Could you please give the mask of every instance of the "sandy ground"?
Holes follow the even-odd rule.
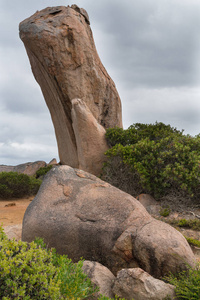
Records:
[[[34,196],[32,197],[22,199],[2,200],[1,198],[0,203],[0,225],[7,226],[9,225],[22,224],[24,214],[26,210],[26,209],[32,200],[33,200]]]

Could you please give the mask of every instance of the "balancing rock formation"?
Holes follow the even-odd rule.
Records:
[[[39,83],[51,115],[55,130],[61,164],[66,164],[72,167],[79,168],[94,174],[99,174],[103,161],[105,160],[104,153],[107,149],[107,144],[105,138],[105,129],[111,127],[122,127],[121,106],[121,102],[114,83],[108,74],[101,62],[96,50],[93,38],[88,15],[86,11],[75,4],[70,7],[61,6],[57,7],[49,7],[37,12],[29,18],[20,23],[20,36],[25,46],[36,81]]]
[[[155,277],[160,278],[170,272],[177,273],[181,270],[185,269],[186,265],[195,266],[195,258],[190,247],[182,234],[166,223],[157,220],[150,216],[141,203],[130,195],[118,189],[99,179],[93,175],[78,169],[74,169],[68,166],[58,166],[49,171],[45,177],[37,195],[28,207],[24,215],[22,231],[22,240],[29,242],[33,241],[37,237],[42,237],[47,245],[55,248],[61,254],[67,254],[73,261],[77,261],[82,257],[87,260],[96,261],[107,267],[116,275],[117,271],[126,268],[132,268],[139,267]]]

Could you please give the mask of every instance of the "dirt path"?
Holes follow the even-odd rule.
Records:
[[[32,200],[33,200],[34,196],[31,197],[22,199],[2,200],[0,200],[0,225],[6,226],[11,225],[22,224],[24,214],[26,210],[26,209]]]

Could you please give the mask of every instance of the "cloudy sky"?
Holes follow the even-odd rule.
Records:
[[[49,113],[39,87],[32,74],[29,62],[23,44],[19,39],[18,28],[18,23],[39,10],[49,6],[70,5],[75,3],[86,9],[90,17],[91,25],[97,49],[103,63],[116,85],[122,101],[124,129],[136,122],[147,123],[164,122],[185,131],[185,133],[193,135],[200,133],[200,30],[200,1],[195,0],[95,0],[60,1],[56,0],[21,0],[17,1],[9,0],[0,0],[1,7],[0,12],[0,164],[15,165],[25,162],[39,160],[50,161],[54,156],[59,161],[54,130]]]

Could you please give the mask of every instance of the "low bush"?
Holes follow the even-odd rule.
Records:
[[[200,195],[200,135],[193,137],[183,134],[183,131],[178,131],[177,129],[163,123],[147,124],[135,123],[126,130],[119,128],[112,128],[107,130],[106,137],[111,148],[106,152],[107,160],[103,168],[103,179],[133,195],[133,191],[140,193],[147,193],[151,194],[158,199],[168,194],[181,194],[192,199],[199,199]],[[132,174],[132,183],[128,191],[121,183],[121,179],[123,175],[123,182],[129,181],[130,174]]]
[[[1,230],[0,237],[0,299],[4,300],[19,299],[27,300],[30,299],[63,299],[59,287],[59,281],[57,281],[57,269],[53,264],[52,253],[46,251],[33,242],[29,244],[19,241],[18,243],[13,240],[8,240]]]
[[[167,208],[162,208],[159,212],[160,215],[164,217],[170,216],[169,215],[171,211],[170,208],[166,207]]]
[[[13,240],[8,240],[2,229],[0,227],[0,299],[5,300],[9,300],[13,299],[17,300],[21,299],[25,300],[32,299],[42,300],[75,299],[84,299],[93,294],[96,290],[92,285],[90,280],[81,270],[83,262],[82,260],[75,264],[64,255],[58,255],[54,249],[46,249],[45,244],[39,239],[29,244],[21,241],[17,242]]]
[[[195,239],[184,236],[189,244],[193,246],[200,247],[200,241]]]
[[[184,271],[176,275],[170,274],[169,276],[165,278],[165,280],[176,287],[175,290],[176,296],[177,296],[179,300],[188,299],[195,300],[199,300],[200,298],[200,269],[198,265],[195,269],[189,268],[188,271]]]
[[[191,224],[192,226],[191,221],[184,219],[180,219],[177,224],[179,227],[186,227],[191,228],[191,226],[190,226]]]
[[[0,226],[0,299],[5,300],[21,300],[19,299],[28,300],[63,300],[61,299],[76,300],[85,299],[89,297],[91,299],[98,290],[99,289],[94,287],[87,275],[83,273],[82,268],[83,264],[83,260],[81,260],[75,264],[65,255],[61,255],[57,254],[55,249],[47,249],[45,244],[42,239],[37,238],[34,242],[28,243],[20,241],[9,240],[4,233],[3,229]],[[101,295],[98,300],[113,300],[109,298]],[[117,297],[115,299],[121,299]]]
[[[49,172],[52,168],[54,166],[50,165],[48,166],[39,168],[39,169],[36,173],[36,178],[43,177],[44,177],[45,174],[46,176],[47,172]]]
[[[180,220],[174,219],[170,219],[166,222],[175,227],[181,227],[188,228],[193,230],[200,231],[200,220],[194,219],[188,219],[190,220],[184,219],[178,219]]]
[[[78,261],[78,263],[74,264],[67,256],[61,255],[63,256],[57,255],[56,254],[56,259],[54,263],[57,267],[57,278],[60,282],[59,286],[61,294],[64,296],[64,299],[84,299],[88,297],[93,295],[97,289],[95,291],[95,289],[91,283],[90,279],[84,274],[82,270],[83,262],[82,260]]]
[[[177,224],[179,227],[183,227],[188,228],[195,230],[200,230],[200,220],[194,219],[187,220],[185,219],[180,219]]]
[[[41,184],[41,180],[35,178],[24,174],[20,174],[16,172],[1,172],[0,175],[0,198],[4,199],[13,198],[21,198],[26,196],[35,195],[37,192]]]
[[[120,144],[124,146],[136,144],[139,141],[147,138],[147,137],[151,140],[152,140],[156,141],[161,139],[167,137],[172,134],[175,134],[179,136],[182,136],[183,130],[181,131],[177,130],[177,129],[165,124],[161,122],[157,122],[154,124],[148,124],[136,123],[130,126],[128,129],[124,130],[123,129],[118,127],[112,128],[108,128],[106,132],[106,137],[108,141],[109,146],[112,147],[116,145],[116,144]]]

